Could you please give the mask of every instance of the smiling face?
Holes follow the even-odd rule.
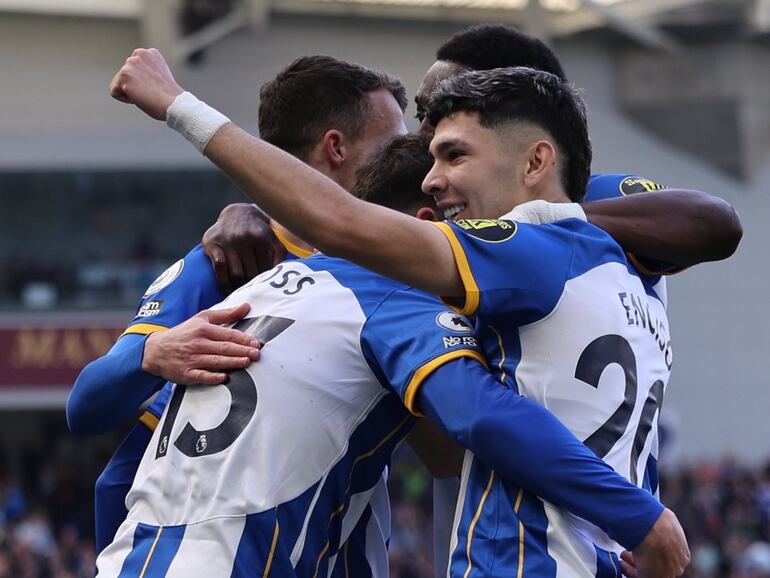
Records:
[[[525,182],[530,147],[525,144],[526,139],[518,138],[515,129],[495,130],[481,126],[477,113],[458,112],[443,119],[438,123],[430,147],[435,162],[423,183],[423,192],[435,196],[440,215],[447,219],[484,218],[498,218],[511,210],[514,206],[533,199],[532,192]]]

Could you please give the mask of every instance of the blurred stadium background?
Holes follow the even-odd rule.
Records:
[[[237,189],[177,136],[108,97],[107,83],[133,47],[153,45],[169,56],[181,83],[248,129],[256,131],[257,87],[297,55],[325,53],[399,74],[412,96],[442,41],[471,23],[498,21],[514,24],[553,43],[571,80],[586,91],[597,172],[632,172],[672,186],[705,190],[729,200],[742,216],[745,235],[737,254],[727,262],[697,267],[674,278],[669,287],[676,360],[664,412],[663,497],[685,524],[693,552],[692,577],[770,577],[770,391],[765,362],[770,354],[767,257],[770,231],[770,0],[64,0],[0,0],[0,469],[0,578],[79,578],[93,575],[93,482],[123,433],[86,440],[67,433],[63,409],[70,384],[83,364],[106,351],[130,317],[141,293],[156,274],[194,245],[225,204],[242,199]],[[430,479],[405,450],[393,466],[392,578],[432,577]]]

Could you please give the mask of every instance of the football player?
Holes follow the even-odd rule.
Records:
[[[488,356],[499,358],[499,369],[511,380],[523,354],[506,355],[506,340],[523,348],[519,327],[534,324],[545,331],[557,325],[551,312],[562,305],[568,283],[609,265],[622,267],[626,274],[606,282],[604,300],[617,289],[631,301],[621,303],[630,328],[632,308],[655,309],[653,334],[663,358],[645,354],[638,360],[628,341],[639,337],[631,332],[603,348],[605,334],[588,343],[579,356],[575,377],[565,372],[577,343],[587,338],[585,332],[554,349],[547,340],[540,340],[532,359],[555,356],[554,371],[542,372],[546,384],[572,387],[576,378],[597,389],[605,365],[617,363],[624,369],[626,385],[615,379],[609,392],[625,388],[625,401],[590,435],[571,424],[597,453],[610,460],[614,447],[627,460],[621,470],[636,482],[649,454],[648,440],[670,365],[670,345],[666,339],[665,311],[649,302],[642,278],[605,234],[586,224],[577,206],[573,218],[539,230],[512,222],[465,222],[439,229],[346,197],[329,181],[231,124],[227,119],[180,90],[158,52],[138,50],[113,80],[112,95],[135,105],[178,130],[238,182],[247,193],[304,238],[313,240],[315,245],[451,299],[462,312],[478,313],[480,328],[487,333]],[[504,69],[486,73],[465,73],[454,78],[431,99],[430,118],[437,131],[430,148],[437,160],[423,187],[439,197],[439,207],[465,218],[503,215],[516,205],[534,199],[559,202],[583,198],[590,168],[590,152],[581,100],[554,75],[529,69]],[[525,545],[532,547],[529,564],[555,572],[559,566],[579,575],[593,576],[602,563],[617,564],[616,547],[597,527],[576,531],[575,523],[534,496],[520,512],[525,494],[511,490],[493,474],[473,476],[486,466],[467,459],[463,477],[472,493],[458,522],[465,544],[454,551],[452,574],[464,564],[466,574],[473,566],[490,575],[497,570],[506,576],[524,569]],[[499,527],[495,522],[478,536],[476,556],[472,555],[473,533],[493,485],[496,496],[516,496],[501,513],[510,545],[498,559],[494,545]],[[675,540],[664,557],[640,550],[639,571],[657,575],[680,575],[688,559],[687,545]],[[605,389],[592,405],[590,399],[570,399],[592,407],[580,419],[581,427],[591,427],[607,410],[613,396]],[[601,311],[602,298],[586,289],[584,307],[576,307],[572,320],[579,326],[591,327],[590,320]],[[676,523],[666,510],[660,517],[634,527],[642,532],[659,523]],[[637,388],[637,362],[644,363],[645,374],[657,377],[653,383]],[[551,529],[548,540],[525,532],[524,518],[531,528]],[[301,201],[299,192],[310,186],[322,202]],[[555,402],[571,395],[554,386]],[[529,254],[521,247],[538,248],[543,255]],[[498,335],[498,350],[492,349],[492,333]],[[494,324],[504,322],[505,340]],[[513,265],[523,267],[519,274],[506,270]],[[535,263],[548,263],[546,270],[532,268]],[[492,283],[481,282],[481,269]],[[547,388],[535,385],[530,395]],[[397,235],[407,242],[392,242]],[[619,313],[606,306],[607,314]]]
[[[246,300],[252,307],[246,319],[236,325],[266,343],[261,361],[231,375],[227,384],[212,388],[178,386],[144,456],[128,499],[129,513],[114,542],[99,556],[99,575],[191,576],[242,575],[318,576],[340,566],[350,572],[349,535],[358,522],[397,442],[405,435],[420,404],[438,408],[446,427],[458,441],[483,454],[502,442],[509,450],[493,459],[502,474],[542,493],[601,525],[625,542],[635,540],[636,526],[660,515],[662,507],[650,494],[628,483],[594,455],[545,410],[497,381],[485,368],[471,322],[428,295],[367,272],[342,260],[321,256],[283,263],[235,292],[219,308]],[[382,159],[362,174],[361,186],[372,199],[378,182],[385,184],[390,207],[416,212],[415,191],[431,161],[419,137],[402,137],[385,149]],[[655,541],[671,534],[658,526],[647,544],[658,551]],[[409,188],[394,190],[389,174],[396,174]],[[402,167],[418,158],[421,164],[405,177]],[[567,465],[572,475],[560,476]],[[500,416],[492,426],[490,416]],[[429,391],[432,402],[422,398]]]

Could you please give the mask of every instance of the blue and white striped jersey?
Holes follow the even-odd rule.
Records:
[[[446,575],[448,560],[446,555],[451,537],[451,524],[435,523],[439,520],[445,520],[450,512],[454,512],[457,504],[459,481],[451,478],[451,480],[434,480],[433,488],[434,492],[434,564],[436,577]],[[622,197],[631,194],[664,189],[665,187],[648,179],[631,174],[598,173],[591,175],[587,188],[584,202],[589,203],[595,201]],[[657,437],[655,437],[651,454],[648,460],[648,471],[646,475],[647,488],[657,495],[658,491],[657,482]],[[666,276],[650,276],[646,281],[651,285],[665,307],[667,301]]]
[[[456,304],[459,313],[477,316],[477,332],[490,366],[503,383],[544,406],[560,419],[573,433],[620,474],[639,486],[645,485],[647,460],[654,442],[658,413],[670,371],[672,354],[665,308],[651,287],[629,262],[621,248],[604,232],[582,220],[570,219],[550,225],[526,225],[504,220],[471,220],[436,224],[450,240],[466,291],[464,302]],[[467,452],[460,488],[460,504],[456,513],[449,576],[572,578],[618,575],[620,567],[617,553],[623,549],[600,529],[501,478],[495,471]],[[618,542],[636,544],[641,538],[636,527],[615,529]],[[565,476],[570,476],[569,461],[565,461]]]
[[[458,357],[482,358],[469,321],[453,312],[435,298],[374,275],[345,262],[319,255],[305,260],[285,262],[235,292],[219,308],[247,301],[252,306],[248,317],[236,326],[266,342],[261,361],[233,374],[227,384],[215,387],[177,386],[143,458],[127,501],[130,511],[115,540],[97,559],[100,577],[293,576],[343,576],[352,546],[343,547],[371,504],[386,499],[376,493],[391,454],[413,423],[409,411],[418,387],[433,370]],[[363,526],[383,540],[386,532],[381,519]],[[404,384],[397,392],[388,383]]]

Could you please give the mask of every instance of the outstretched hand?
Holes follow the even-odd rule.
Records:
[[[151,117],[157,120],[165,121],[167,109],[174,100],[184,90],[176,83],[168,66],[160,52],[154,48],[146,49],[140,49],[133,50],[132,55],[128,58],[110,83],[110,93],[112,97],[122,102],[135,105]]]

